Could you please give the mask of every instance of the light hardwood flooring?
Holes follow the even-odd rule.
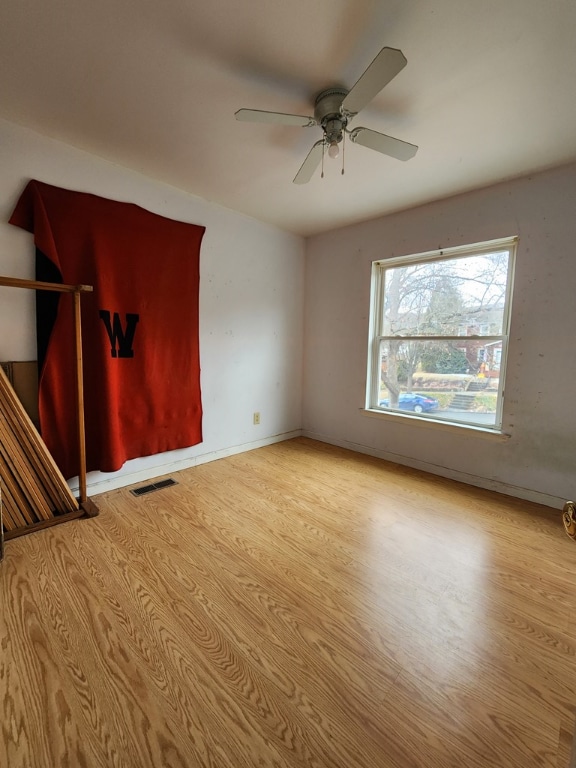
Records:
[[[174,475],[178,485],[136,499],[125,488],[96,497],[102,514],[8,542],[0,573],[0,767],[5,768],[297,768],[533,768],[567,768],[576,708],[576,544],[563,533],[560,512],[475,489],[306,439],[297,439],[204,465]]]

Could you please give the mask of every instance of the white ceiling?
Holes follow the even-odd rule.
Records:
[[[3,0],[0,23],[0,116],[76,146],[223,205],[297,233],[312,234],[576,159],[576,1],[562,0],[205,0]],[[312,144],[321,137],[320,129],[238,123],[233,113],[241,107],[312,115],[314,95],[325,87],[340,83],[349,89],[383,46],[401,48],[409,64],[353,122],[419,145],[418,155],[405,164],[357,145],[347,144],[345,176],[341,176],[339,161],[326,161],[324,180],[317,174],[307,186],[291,183]]]

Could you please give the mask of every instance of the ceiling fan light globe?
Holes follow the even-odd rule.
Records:
[[[330,143],[328,150],[328,154],[330,158],[335,159],[339,157],[340,151],[338,143],[334,141]]]

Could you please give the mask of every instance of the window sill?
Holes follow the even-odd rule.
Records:
[[[414,426],[450,432],[464,436],[472,433],[479,438],[492,440],[498,442],[508,441],[511,437],[510,434],[495,429],[491,429],[465,423],[459,423],[443,421],[438,420],[432,417],[413,416],[409,414],[392,413],[388,411],[373,409],[361,408],[360,411],[365,415],[369,417],[403,424],[409,426]]]

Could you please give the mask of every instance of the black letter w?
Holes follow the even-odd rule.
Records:
[[[112,324],[110,318],[110,311],[104,310],[100,310],[99,315],[105,325],[106,329],[111,345],[111,357],[130,358],[134,357],[133,344],[136,326],[139,320],[139,315],[126,313],[126,331],[122,327],[120,317],[118,313],[114,312]]]

